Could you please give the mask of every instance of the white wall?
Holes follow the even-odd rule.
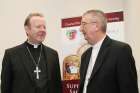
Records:
[[[139,42],[140,38],[140,11],[139,13],[140,9],[140,4],[139,6],[140,1],[138,0],[132,1],[134,0],[126,0],[124,4],[125,16],[125,25],[126,31],[125,36],[126,34],[126,42],[128,42],[132,47],[133,53],[136,63],[136,65],[138,73],[138,78],[139,82],[138,80],[139,86],[140,84],[140,62],[139,64],[140,60],[140,55],[139,57],[140,53],[140,40]],[[139,87],[140,90],[140,86]]]
[[[49,46],[50,46],[55,49],[59,52],[59,55],[61,55],[61,44],[60,39],[61,33],[60,35],[61,27],[61,20],[62,18],[66,18],[80,16],[82,15],[82,13],[89,9],[100,9],[104,11],[104,12],[108,12],[124,10],[125,11],[126,31],[125,38],[127,43],[128,42],[132,47],[134,56],[136,60],[137,67],[139,72],[140,65],[139,60],[140,62],[139,51],[140,53],[139,46],[140,48],[139,37],[140,33],[139,29],[139,25],[140,19],[139,21],[140,12],[138,12],[140,8],[138,4],[140,3],[140,1],[136,0],[135,1],[135,2],[131,0],[0,0],[0,46],[1,44],[0,51],[0,70],[1,68],[1,62],[3,57],[4,51],[7,48],[14,46],[23,42],[26,40],[26,35],[23,26],[24,20],[27,15],[31,12],[38,11],[42,13],[46,16],[47,26],[47,32],[48,34],[44,43]],[[62,67],[62,62],[61,64],[61,69]]]

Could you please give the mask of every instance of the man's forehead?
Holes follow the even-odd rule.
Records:
[[[30,23],[46,23],[44,18],[45,17],[35,16],[30,19]]]
[[[33,26],[38,26],[42,25],[45,26],[46,24],[46,22],[44,18],[42,17],[33,17],[30,21],[30,25]]]

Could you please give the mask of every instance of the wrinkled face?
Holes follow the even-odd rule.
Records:
[[[46,25],[44,17],[37,16],[33,16],[30,20],[30,25],[25,27],[25,28],[27,35],[29,41],[33,43],[40,43],[44,41],[46,34]]]
[[[83,34],[85,38],[88,42],[90,44],[94,44],[96,41],[96,33],[97,33],[99,29],[99,25],[98,18],[95,16],[91,14],[86,14],[82,16],[81,24],[80,29],[80,30]]]

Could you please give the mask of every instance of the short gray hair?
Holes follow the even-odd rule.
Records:
[[[90,14],[92,14],[97,17],[98,17],[101,22],[102,28],[103,31],[106,32],[107,24],[107,20],[106,16],[104,12],[100,10],[90,10],[86,11],[83,15]]]

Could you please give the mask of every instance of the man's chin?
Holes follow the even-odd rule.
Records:
[[[38,38],[37,40],[38,42],[42,42],[46,39],[44,38]]]

